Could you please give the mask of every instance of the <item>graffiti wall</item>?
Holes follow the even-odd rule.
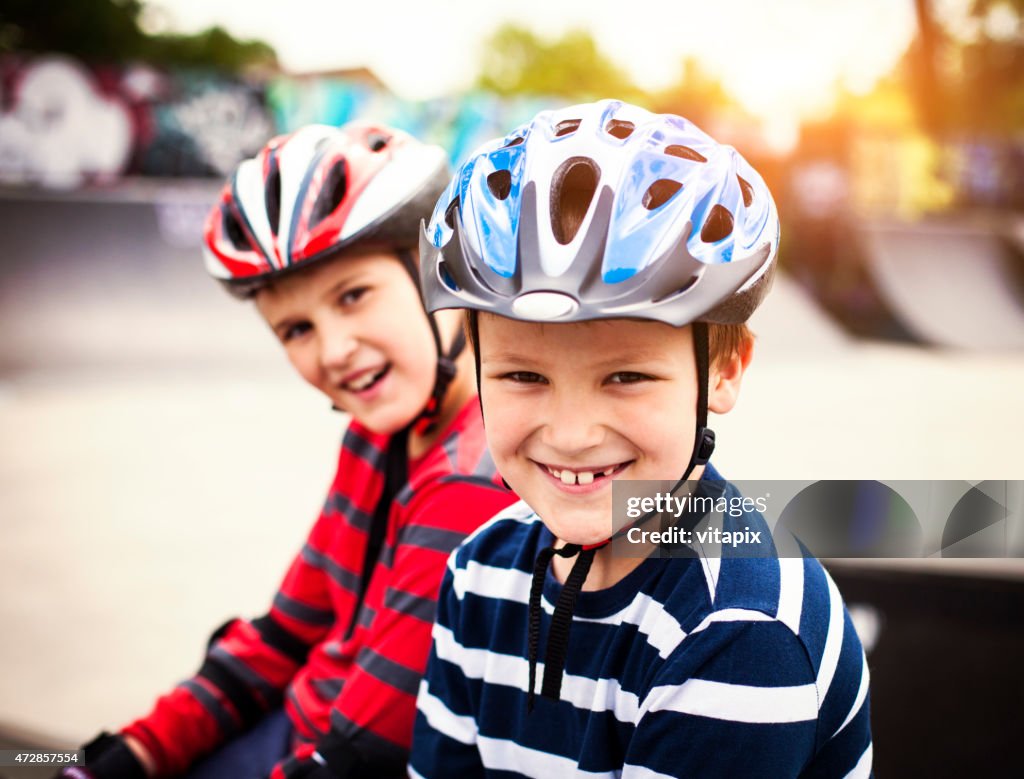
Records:
[[[0,182],[63,188],[109,182],[126,175],[173,176],[223,176],[242,158],[257,150],[276,130],[262,87],[210,74],[166,73],[143,66],[90,69],[66,57],[53,56],[25,60],[10,58],[0,62]]]
[[[527,119],[550,102],[533,99],[501,100],[482,93],[429,101],[405,101],[378,87],[337,77],[300,78],[280,77],[261,82],[240,80],[209,73],[159,71],[149,67],[89,68],[65,56],[0,60],[0,182],[62,188],[108,183],[124,176],[187,177],[222,177],[274,135],[314,121],[337,125],[358,117],[372,117],[448,148],[454,161],[463,158],[478,144]]]

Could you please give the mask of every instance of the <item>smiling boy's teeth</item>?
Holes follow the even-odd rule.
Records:
[[[566,485],[570,486],[577,485],[590,485],[597,479],[611,474],[616,468],[610,468],[605,471],[585,471],[575,472],[568,469],[560,471],[545,465],[548,472],[557,479]]]
[[[345,384],[346,388],[352,391],[360,391],[367,388],[380,378],[382,371],[380,372],[369,372],[352,381]]]

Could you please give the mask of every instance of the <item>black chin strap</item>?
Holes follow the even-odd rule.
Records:
[[[529,671],[527,709],[532,712],[535,701],[536,671],[542,616],[541,600],[547,568],[555,555],[566,558],[577,557],[555,604],[545,655],[545,665],[540,697],[558,701],[563,677],[570,630],[576,602],[598,549],[606,546],[614,539],[656,515],[652,512],[638,521],[622,529],[601,544],[585,547],[575,544],[567,544],[560,548],[550,547],[541,550],[535,562],[529,599],[528,646]],[[673,494],[687,481],[696,467],[707,463],[715,446],[714,432],[707,427],[708,405],[708,389],[710,370],[708,329],[705,323],[698,322],[693,324],[693,333],[698,383],[696,431],[693,450],[685,472],[672,489]],[[474,344],[478,344],[476,316],[470,318]],[[476,359],[478,392],[480,380],[479,347],[474,349]]]
[[[481,380],[481,363],[479,343],[479,335],[478,316],[476,311],[472,309],[468,311],[468,319],[473,345],[475,372],[475,377],[478,401],[481,407],[481,415],[483,412],[482,403]]]
[[[438,357],[435,373],[435,383],[427,404],[414,422],[414,430],[421,435],[429,434],[435,429],[447,389],[457,373],[456,361],[466,346],[466,340],[463,331],[459,329],[448,352],[444,350],[440,332],[434,315],[427,312],[424,306]],[[409,274],[417,290],[420,290],[417,265],[411,250],[401,249],[396,253]]]
[[[466,346],[465,334],[460,329],[453,340],[451,347],[447,353],[442,352],[440,344],[440,338],[434,318],[430,315],[429,319],[437,347],[438,358],[435,374],[435,382],[430,399],[414,423],[416,431],[420,434],[428,434],[435,429],[447,389],[457,373],[456,360]]]
[[[686,481],[697,466],[706,464],[712,455],[715,445],[715,432],[708,427],[708,396],[710,376],[709,336],[707,323],[696,321],[693,325],[693,334],[698,382],[697,414],[695,440],[688,467],[673,489],[673,493]]]
[[[536,667],[539,648],[541,617],[541,595],[548,565],[555,555],[566,558],[577,557],[555,606],[545,654],[545,664],[541,695],[552,700],[559,700],[569,637],[576,600],[593,562],[598,547],[584,548],[575,544],[567,544],[560,548],[549,547],[540,552],[534,566],[529,605],[528,643],[529,663],[528,713],[533,711],[535,699]]]

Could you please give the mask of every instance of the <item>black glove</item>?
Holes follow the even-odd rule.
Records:
[[[66,766],[57,776],[66,779],[147,779],[144,767],[139,761],[120,736],[104,732],[84,746],[84,766]]]

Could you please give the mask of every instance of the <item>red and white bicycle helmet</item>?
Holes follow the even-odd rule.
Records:
[[[378,124],[355,122],[339,127],[311,125],[271,140],[255,157],[241,162],[223,189],[218,204],[209,212],[204,231],[204,252],[207,270],[238,297],[248,297],[274,278],[329,257],[355,245],[376,245],[407,251],[418,246],[419,222],[428,215],[448,180],[448,156],[441,147],[421,143],[404,132]]]
[[[430,214],[436,200],[448,183],[448,155],[441,147],[421,143],[403,131],[377,124],[355,121],[340,127],[313,124],[274,138],[254,157],[239,164],[207,217],[204,233],[204,253],[207,270],[236,297],[249,298],[275,279],[358,246],[377,246],[394,251],[418,289],[418,273],[413,252],[418,244],[422,220]],[[431,427],[455,372],[455,361],[465,344],[461,331],[446,352],[434,316],[427,314],[438,356],[433,392],[418,420],[426,431]]]

